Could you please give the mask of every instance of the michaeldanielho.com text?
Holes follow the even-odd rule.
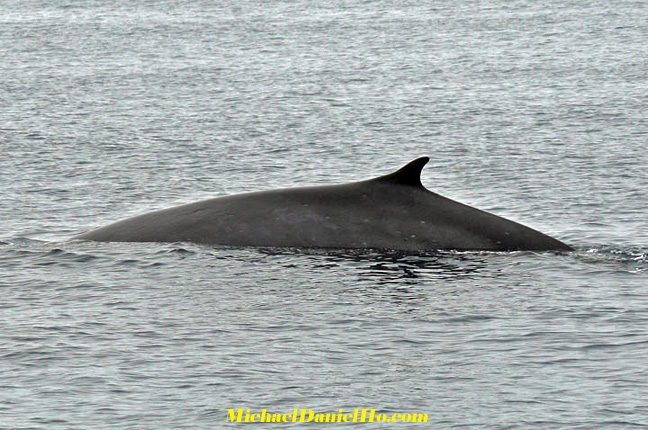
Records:
[[[306,422],[327,423],[365,423],[374,422],[397,423],[428,422],[428,413],[394,413],[390,414],[380,413],[376,413],[375,409],[355,409],[350,412],[346,412],[342,409],[335,413],[317,413],[310,409],[294,409],[292,413],[284,413],[268,412],[265,408],[259,412],[251,412],[250,409],[228,409],[228,413],[227,422],[242,423],[275,423],[279,422],[288,423]]]

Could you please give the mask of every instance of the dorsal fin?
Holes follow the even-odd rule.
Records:
[[[402,185],[419,187],[423,187],[420,178],[421,172],[423,168],[429,161],[429,157],[421,157],[410,162],[396,171],[390,174],[376,178],[376,180],[383,181],[387,181]]]

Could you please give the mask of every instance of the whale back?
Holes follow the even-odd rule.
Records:
[[[105,241],[144,242],[191,242],[231,246],[297,247],[312,248],[370,248],[404,250],[425,250],[446,249],[469,250],[533,250],[572,249],[561,242],[528,227],[449,199],[428,190],[421,183],[421,171],[429,159],[422,156],[392,173],[363,181],[338,185],[291,188],[235,195],[206,200],[137,216],[82,235],[78,239]]]

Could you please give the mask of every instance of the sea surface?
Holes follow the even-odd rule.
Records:
[[[2,1],[0,5],[0,429],[219,429],[245,426],[226,422],[229,409],[289,413],[297,407],[325,413],[365,408],[381,413],[428,413],[428,423],[290,424],[290,428],[437,429],[628,429],[648,428],[648,4],[643,1],[315,1]],[[350,182],[385,174],[422,155],[432,158],[421,178],[428,189],[541,230],[576,247],[575,253],[492,253],[443,251],[414,254],[372,250],[235,249],[188,244],[125,244],[70,241],[77,234],[129,216],[200,199],[271,188]]]

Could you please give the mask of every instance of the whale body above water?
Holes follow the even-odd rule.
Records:
[[[449,199],[428,190],[421,184],[420,175],[429,158],[423,157],[412,161],[393,173],[367,180],[338,185],[302,187],[247,193],[210,199],[132,217],[80,235],[76,239],[109,242],[183,242],[240,247],[270,247],[401,250],[406,251],[463,250],[511,251],[518,250],[573,250],[570,246],[545,234],[520,224]]]

